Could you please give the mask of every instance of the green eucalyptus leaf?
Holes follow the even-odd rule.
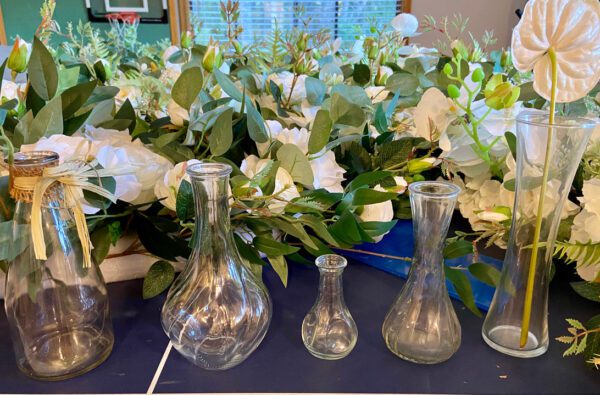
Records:
[[[233,108],[229,108],[219,115],[216,120],[209,137],[209,145],[211,153],[216,156],[220,156],[226,153],[229,149],[233,141],[232,119],[233,113]]]
[[[192,67],[183,71],[174,84],[172,90],[172,98],[176,103],[188,111],[202,89],[203,81],[202,70],[198,67]]]
[[[360,174],[353,179],[346,187],[346,191],[350,192],[359,188],[363,186],[374,186],[379,183],[383,180],[387,178],[392,176],[392,172],[382,171],[373,171]]]
[[[243,101],[243,95],[231,80],[230,77],[220,71],[221,70],[216,69],[213,72],[213,73],[219,85],[228,96],[239,102]]]
[[[353,78],[356,83],[360,85],[364,85],[370,82],[371,78],[371,71],[368,65],[359,63],[354,65]]]
[[[420,85],[419,80],[416,76],[406,73],[394,73],[387,79],[386,84],[386,89],[394,93],[399,92],[401,96],[410,96],[414,94],[419,86]]]
[[[340,94],[335,93],[332,97],[330,109],[330,116],[333,122],[333,123],[347,125],[357,127],[362,125],[365,120],[365,116],[364,112],[360,106],[347,100]]]
[[[310,104],[315,105],[320,105],[323,101],[324,98],[327,91],[327,86],[321,80],[311,77],[307,77],[305,80],[305,87],[307,99]]]
[[[304,185],[311,185],[314,180],[312,169],[308,159],[296,145],[292,144],[283,144],[277,152],[277,159],[279,160],[281,167],[288,171],[292,177],[294,181],[298,182]]]
[[[600,302],[600,283],[595,283],[583,281],[578,281],[576,282],[571,282],[570,284],[574,291],[578,294],[586,299],[596,302]]]
[[[48,101],[54,97],[58,88],[59,76],[57,67],[51,54],[42,42],[34,36],[32,50],[28,65],[28,74],[31,85],[41,99]]]
[[[254,106],[250,98],[246,97],[245,102],[247,110],[247,125],[249,134],[253,141],[257,143],[264,143],[269,140],[269,136],[266,129],[264,120],[262,116],[258,110]]]
[[[234,240],[237,248],[239,252],[243,259],[254,265],[264,265],[265,263],[260,257],[258,250],[252,245],[247,243],[236,233],[234,233]]]
[[[332,122],[328,111],[322,109],[317,112],[310,134],[308,144],[308,150],[309,154],[315,154],[322,150],[326,145],[329,141],[332,129]]]
[[[161,260],[154,263],[149,269],[143,282],[143,299],[150,299],[164,292],[172,283],[175,277],[175,268],[168,262]]]

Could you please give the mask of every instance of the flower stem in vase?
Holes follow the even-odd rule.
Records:
[[[533,239],[532,252],[530,260],[524,305],[523,315],[520,338],[520,348],[524,348],[527,343],[530,323],[536,269],[540,235],[543,217],[543,212],[546,190],[549,176],[550,160],[550,154],[552,149],[553,129],[556,101],[557,71],[556,53],[553,48],[549,48],[548,54],[551,62],[552,78],[551,94],[549,120],[548,137],[546,147],[543,171],[542,179],[540,187],[540,193]]]

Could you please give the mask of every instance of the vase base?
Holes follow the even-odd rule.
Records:
[[[531,332],[528,333],[528,339],[525,347],[519,349],[521,330],[520,326],[506,325],[495,326],[489,331],[482,330],[482,336],[485,342],[492,348],[500,352],[510,356],[522,358],[531,358],[539,356],[543,354],[547,351],[548,346],[547,342],[540,343],[537,337]]]
[[[349,350],[343,353],[335,354],[324,354],[315,352],[307,348],[310,354],[317,358],[324,360],[338,360],[343,358],[349,355],[352,350],[352,349]]]

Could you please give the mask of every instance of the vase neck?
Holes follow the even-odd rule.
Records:
[[[342,276],[344,269],[347,265],[346,259],[338,255],[332,254],[322,255],[316,259],[316,265],[319,269],[320,273],[318,303],[323,303],[332,305],[344,305]]]
[[[410,199],[413,218],[414,252],[413,264],[428,266],[437,271],[443,273],[442,269],[444,243],[452,216],[458,194],[461,190],[455,185],[444,182],[419,182],[410,185]]]
[[[223,164],[202,162],[190,167],[187,171],[191,181],[194,197],[196,216],[196,231],[194,236],[196,247],[201,254],[215,254],[215,249],[227,253],[227,247],[231,243],[228,192],[230,167]]]

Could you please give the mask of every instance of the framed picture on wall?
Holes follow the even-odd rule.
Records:
[[[138,17],[140,23],[168,23],[167,0],[84,0],[88,12],[89,20],[93,22],[106,22],[112,17],[116,15]]]

